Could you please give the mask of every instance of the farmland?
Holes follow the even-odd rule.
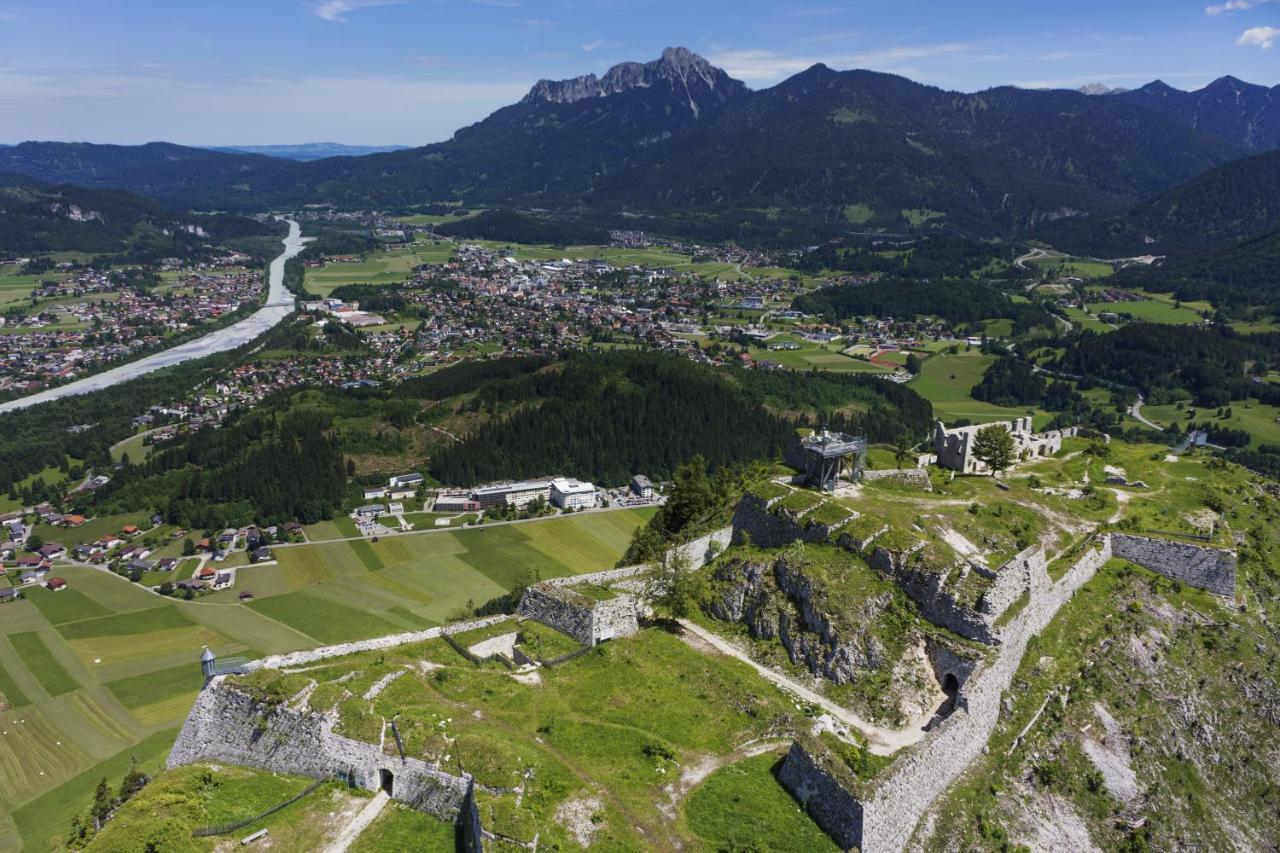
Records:
[[[206,644],[220,656],[256,656],[438,624],[470,603],[478,604],[518,584],[528,569],[547,577],[607,568],[619,558],[633,532],[653,510],[630,510],[580,515],[519,524],[388,537],[379,542],[339,542],[276,547],[277,563],[243,568],[237,587],[190,602],[162,598],[103,571],[66,564],[56,570],[70,585],[60,593],[29,587],[26,600],[4,605],[0,622],[0,690],[11,707],[0,712],[0,850],[47,849],[50,841],[65,836],[72,813],[86,806],[100,777],[117,782],[134,753],[146,770],[159,767],[201,683],[196,658]],[[238,604],[238,591],[253,590],[253,604]],[[103,519],[102,527],[117,529],[122,519]],[[342,536],[346,525],[335,525],[332,532]]]

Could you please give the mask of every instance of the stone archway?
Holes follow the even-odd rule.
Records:
[[[394,775],[389,769],[382,769],[379,771],[380,783],[380,789],[389,796],[393,796],[394,780]]]

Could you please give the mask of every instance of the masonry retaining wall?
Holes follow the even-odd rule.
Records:
[[[1113,533],[1111,539],[1114,555],[1155,572],[1224,597],[1234,597],[1237,560],[1236,552],[1164,539]]]
[[[864,853],[893,853],[904,848],[924,812],[982,752],[998,720],[1002,695],[1009,687],[1030,639],[1045,627],[1060,608],[1110,557],[1110,543],[1104,540],[1084,555],[1060,581],[1030,598],[1027,605],[1001,632],[1001,645],[993,663],[978,668],[961,683],[954,710],[923,739],[895,761],[882,779],[874,780],[875,790],[860,803],[861,836],[856,843]],[[837,808],[849,808],[843,801],[820,802],[827,788],[819,787],[810,779],[808,801],[807,809],[816,817]],[[822,771],[810,758],[806,776]],[[844,847],[846,840],[838,837],[837,841]],[[792,749],[804,749],[798,742]]]
[[[815,760],[814,756],[797,740],[793,742],[778,772],[778,780],[806,809],[815,822],[844,850],[859,846],[863,838],[863,806]]]
[[[381,770],[393,773],[392,798],[443,820],[457,821],[472,780],[440,772],[419,759],[385,755],[378,746],[332,733],[333,720],[329,715],[307,711],[294,711],[282,705],[270,706],[226,685],[220,677],[201,692],[166,762],[169,769],[205,761],[221,762],[316,778],[326,778],[340,773],[368,791],[381,788]]]

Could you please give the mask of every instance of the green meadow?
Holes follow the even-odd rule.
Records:
[[[387,537],[379,542],[361,541],[276,547],[277,563],[242,568],[237,586],[190,602],[163,598],[106,571],[70,565],[55,568],[70,586],[58,594],[39,587],[25,589],[27,598],[0,609],[0,726],[0,850],[47,850],[67,834],[72,814],[86,807],[100,778],[117,784],[134,754],[147,771],[159,770],[200,686],[198,654],[207,645],[219,655],[255,657],[439,624],[466,607],[506,592],[530,571],[549,577],[609,568],[618,560],[633,533],[654,511],[644,509],[585,514],[518,524]],[[126,521],[116,516],[76,531],[52,530],[66,545],[82,540],[84,532],[116,530]],[[322,532],[344,535],[349,525],[338,521]],[[240,604],[238,592],[253,590],[255,601]]]
[[[321,268],[307,268],[305,276],[305,285],[308,291],[319,296],[326,297],[336,288],[346,284],[391,284],[406,281],[411,277],[413,268],[423,264],[437,264],[446,262],[453,256],[454,244],[444,241],[433,242],[419,242],[408,246],[370,253],[364,261],[356,263],[333,263]]]
[[[1009,419],[1027,414],[1027,409],[1018,407],[1004,407],[973,399],[970,392],[995,360],[995,356],[984,354],[975,349],[952,354],[944,352],[933,355],[924,361],[920,374],[907,385],[931,402],[936,416],[949,423],[960,418],[966,418],[975,423]],[[1048,414],[1035,410],[1036,426],[1048,421]]]

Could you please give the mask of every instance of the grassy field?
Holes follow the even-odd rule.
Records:
[[[820,830],[800,805],[776,780],[773,769],[781,760],[777,754],[765,753],[719,769],[698,786],[687,798],[684,809],[685,820],[692,832],[716,850],[760,849],[772,850],[835,851],[839,849],[825,833]]]
[[[724,825],[742,792],[732,784],[704,783],[697,820],[708,840],[704,845],[669,808],[669,786],[685,768],[712,758],[728,761],[737,745],[792,725],[808,725],[787,697],[764,682],[748,666],[727,657],[699,652],[669,633],[655,629],[600,645],[593,653],[540,673],[541,685],[520,683],[498,667],[475,667],[439,640],[341,659],[312,673],[327,695],[332,681],[344,677],[343,687],[358,697],[370,684],[409,661],[429,660],[441,667],[428,678],[413,674],[397,679],[372,702],[337,699],[341,734],[377,742],[386,710],[395,707],[406,752],[439,762],[449,772],[470,772],[481,785],[510,788],[519,778],[528,778],[520,807],[509,797],[483,793],[477,803],[489,830],[525,840],[538,833],[540,849],[579,849],[555,815],[561,803],[590,796],[600,801],[592,807],[593,849],[730,849]],[[768,775],[773,755],[750,766],[750,804],[764,808],[758,826],[781,819],[760,849],[831,849],[820,846],[777,847],[785,832],[807,840],[815,830]],[[272,696],[293,691],[289,678],[266,670],[243,679],[246,686]]]
[[[807,341],[798,336],[783,334],[771,339],[765,346],[751,347],[750,354],[757,360],[771,361],[796,370],[807,370],[814,368],[836,372],[887,373],[893,370],[892,365],[881,365],[845,354],[841,351],[839,342],[825,346]],[[769,350],[768,344],[794,343],[800,349],[788,350]]]
[[[320,642],[331,642],[342,636],[368,636],[427,627],[443,622],[470,602],[477,605],[520,583],[528,572],[544,579],[595,570],[612,565],[625,549],[633,531],[650,516],[651,508],[566,516],[536,522],[385,537],[378,542],[360,540],[276,547],[276,564],[243,569],[236,587],[207,597],[209,602],[233,603],[244,589],[255,593],[249,608]]]
[[[1156,299],[1133,302],[1101,302],[1085,303],[1093,315],[1103,312],[1108,312],[1120,315],[1128,314],[1137,321],[1170,324],[1193,324],[1202,320],[1199,312],[1184,305],[1176,307],[1174,303]]]
[[[426,242],[415,243],[410,247],[397,248],[369,254],[364,262],[356,263],[334,263],[322,268],[310,268],[306,269],[305,284],[308,291],[322,297],[328,296],[337,287],[347,284],[386,284],[402,282],[410,278],[414,267],[423,264],[435,264],[447,262],[455,250],[452,243],[441,241],[436,243]]]
[[[1243,429],[1251,434],[1253,447],[1262,444],[1280,444],[1280,407],[1262,404],[1255,400],[1233,402],[1231,406],[1232,416],[1228,418],[1216,418],[1216,409],[1197,410],[1195,422],[1208,422],[1233,429]],[[1186,408],[1181,410],[1171,405],[1159,406],[1143,406],[1143,415],[1162,425],[1176,423],[1185,427],[1189,421]],[[1126,423],[1138,424],[1130,419]]]
[[[1027,409],[1015,407],[1002,407],[973,399],[970,392],[996,358],[972,349],[954,354],[940,353],[925,360],[920,375],[909,383],[910,387],[933,404],[935,415],[948,423],[962,417],[976,423],[1008,419],[1027,414]],[[1040,426],[1049,419],[1047,413],[1035,410],[1036,424]]]
[[[1029,263],[1042,270],[1058,270],[1061,275],[1089,279],[1103,278],[1111,276],[1114,272],[1112,265],[1107,263],[1062,255],[1053,256],[1031,259]]]
[[[236,587],[190,602],[163,598],[100,570],[67,565],[56,568],[70,587],[59,594],[32,587],[26,600],[6,604],[0,614],[0,689],[11,707],[0,714],[0,850],[46,850],[50,838],[65,836],[72,813],[84,808],[102,775],[117,783],[132,753],[150,770],[158,769],[199,687],[198,653],[207,645],[220,656],[257,656],[438,624],[471,601],[478,604],[507,590],[531,568],[546,577],[606,568],[618,560],[634,530],[652,513],[652,509],[583,514],[524,524],[385,538],[381,541],[276,547],[278,564],[242,568]],[[98,523],[104,532],[117,530],[127,521],[118,516]],[[238,593],[248,588],[257,597],[249,607],[238,603]],[[53,534],[67,545],[81,539],[59,529]],[[349,523],[337,522],[327,532],[343,536]]]

